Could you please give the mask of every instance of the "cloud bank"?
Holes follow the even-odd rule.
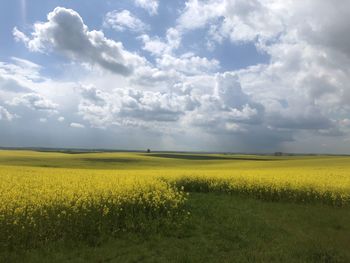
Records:
[[[32,62],[16,58],[10,63],[1,62],[0,67],[1,121],[15,122],[16,108],[23,107],[43,113],[53,114],[57,124],[94,131],[99,129],[124,138],[144,136],[160,149],[174,149],[226,151],[288,151],[345,152],[350,136],[349,124],[350,80],[350,40],[347,26],[350,22],[350,5],[348,1],[342,0],[336,5],[331,1],[308,0],[303,2],[275,0],[268,1],[252,0],[201,1],[189,0],[184,5],[173,25],[165,30],[163,35],[154,34],[150,26],[128,10],[114,10],[105,14],[102,28],[109,28],[118,34],[132,33],[140,45],[138,52],[131,52],[126,43],[107,37],[102,29],[91,30],[75,10],[58,7],[47,15],[47,21],[34,23],[32,32],[25,33],[14,27],[13,32],[14,39],[24,43],[28,51],[48,55],[59,54],[69,62],[74,62],[74,69],[84,73],[78,79],[54,80],[40,73],[42,67]],[[211,50],[219,49],[225,41],[235,45],[254,45],[256,51],[267,55],[269,59],[266,63],[257,64],[235,70],[224,68],[219,59],[210,55]],[[204,35],[203,48],[210,47],[207,54],[186,50],[186,38],[199,31]],[[159,1],[135,1],[135,6],[145,9],[151,17],[157,16],[159,9]],[[56,96],[57,88],[43,90],[49,84],[54,87],[69,86],[70,97],[63,99],[64,95]],[[330,142],[333,148],[323,148],[324,141]],[[143,143],[131,142],[133,147],[143,147]],[[28,78],[28,72],[33,72],[32,78]],[[67,113],[73,116],[66,120]]]

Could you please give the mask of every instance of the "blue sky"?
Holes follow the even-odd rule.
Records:
[[[350,9],[348,1],[342,0],[335,6],[331,0],[322,1],[308,0],[303,3],[278,0],[244,0],[124,1],[75,1],[4,0],[0,5],[0,146],[26,146],[133,149],[191,150],[246,152],[271,152],[276,151],[349,153],[350,135],[349,79],[350,41],[347,32]]]
[[[138,51],[152,61],[152,57],[141,49],[142,43],[134,32],[125,31],[121,34],[110,28],[103,28],[103,24],[105,14],[112,10],[128,10],[150,26],[149,35],[166,36],[166,30],[170,27],[175,26],[177,18],[185,6],[185,1],[166,1],[160,2],[158,10],[159,14],[155,16],[150,16],[147,11],[134,5],[132,1],[120,0],[122,1],[100,1],[96,0],[88,1],[44,1],[36,0],[32,1],[22,0],[15,0],[13,1],[2,1],[0,4],[0,13],[2,20],[0,35],[2,51],[0,55],[2,59],[6,60],[9,56],[17,56],[34,61],[36,63],[43,63],[48,67],[56,62],[59,57],[48,56],[36,53],[31,53],[20,43],[16,43],[13,37],[12,31],[15,26],[24,31],[30,31],[31,26],[36,22],[41,21],[45,21],[48,13],[58,6],[72,9],[79,13],[84,20],[85,24],[91,29],[103,29],[106,36],[112,39],[116,38],[120,41],[127,44],[128,49],[134,51]],[[254,43],[233,43],[227,40],[223,41],[219,48],[212,50],[207,49],[205,41],[198,41],[206,38],[207,27],[187,34],[183,38],[182,45],[177,51],[178,55],[185,52],[195,52],[196,54],[220,61],[221,71],[238,69],[259,63],[268,63],[269,57],[267,53],[257,51]],[[47,74],[51,73],[48,69]]]

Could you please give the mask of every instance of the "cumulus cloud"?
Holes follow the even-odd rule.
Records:
[[[82,94],[82,99],[79,105],[79,114],[94,127],[105,128],[112,125],[135,125],[135,123],[152,122],[174,122],[179,120],[186,112],[194,109],[199,103],[195,99],[188,95],[181,95],[149,91],[134,90],[130,88],[116,89],[111,93],[104,92],[92,86],[88,86],[88,88],[84,87]],[[86,93],[87,89],[89,93]]]
[[[113,119],[114,119],[112,106],[114,102],[111,100],[111,96],[101,90],[97,88],[93,85],[81,85],[80,90],[81,98],[82,98],[78,106],[78,112],[81,117],[85,120],[89,122],[92,127],[105,128],[109,126],[113,125]]]
[[[143,49],[149,52],[154,55],[161,55],[168,52],[168,48],[169,48],[166,42],[165,42],[160,38],[156,36],[157,37],[150,37],[149,35],[145,34],[144,34],[139,37],[143,42],[144,43],[143,48]]]
[[[217,75],[217,80],[215,88],[215,94],[223,103],[229,107],[241,109],[242,107],[248,103],[249,103],[250,99],[248,95],[242,91],[242,88],[236,75],[228,73],[224,73],[223,75]]]
[[[70,124],[70,127],[75,128],[81,128],[79,129],[84,128],[86,127],[84,125],[79,123],[74,123],[74,122]]]
[[[216,0],[205,1],[195,0],[190,0],[185,3],[185,7],[180,16],[177,20],[178,27],[183,30],[190,30],[200,28],[205,26],[209,21],[214,20],[221,16],[225,8],[225,2]]]
[[[116,109],[120,117],[127,117],[149,121],[177,121],[187,110],[191,110],[197,102],[193,100],[188,96],[178,96],[174,94],[169,93],[153,92],[147,92],[135,91],[129,90],[125,92],[124,90],[117,90],[118,94],[121,98],[116,108]]]
[[[177,29],[172,27],[167,30],[165,38],[161,38],[157,36],[152,37],[146,34],[141,35],[139,38],[143,43],[143,50],[150,52],[152,55],[156,56],[160,56],[164,54],[171,54],[174,50],[178,49],[181,43],[182,35],[182,33]]]
[[[103,32],[94,30],[90,31],[83,21],[79,14],[73,10],[60,7],[57,7],[47,15],[47,22],[34,24],[34,31],[29,38],[20,38],[31,51],[42,52],[56,51],[72,59],[79,61],[98,65],[105,69],[117,74],[126,75],[130,74],[135,66],[144,62],[142,58],[125,50],[121,42],[116,42],[105,37]],[[18,29],[14,29],[14,34],[18,39]]]
[[[56,112],[59,106],[55,103],[39,94],[33,93],[28,93],[15,98],[8,104],[16,106],[21,105],[25,106],[34,110],[45,111],[52,112]]]
[[[166,54],[156,60],[159,67],[165,70],[171,70],[171,69],[187,74],[199,74],[205,72],[212,72],[219,69],[219,62],[215,59],[210,60],[204,57],[195,56],[195,55],[191,53],[187,53],[179,57],[176,57]]]
[[[134,0],[136,6],[143,8],[146,10],[147,10],[150,15],[156,15],[158,11],[158,8],[159,4],[158,0]]]
[[[142,21],[127,10],[123,10],[121,11],[113,10],[115,11],[108,12],[105,17],[104,22],[104,26],[113,28],[114,29],[118,31],[123,31],[128,30],[136,32],[140,32],[145,31],[149,29],[149,26],[142,22]]]
[[[283,12],[286,11],[277,1],[269,1],[265,2],[257,0],[251,0],[247,1],[241,0],[236,0],[234,1],[227,1],[224,9],[222,15],[224,18],[220,29],[220,33],[229,37],[233,41],[251,41],[257,38],[260,41],[265,41],[277,36],[284,28],[283,25]]]
[[[100,105],[104,105],[106,104],[106,100],[105,96],[106,96],[102,91],[97,89],[92,85],[82,85],[80,88],[80,90],[81,94],[84,99],[92,102],[95,104]]]
[[[225,37],[235,41],[244,41],[267,40],[278,35],[284,28],[283,23],[285,18],[290,13],[282,13],[289,10],[283,6],[282,1],[238,0],[219,1],[217,0],[202,1],[196,0],[189,0],[186,4],[185,9],[177,20],[178,27],[185,31],[201,28],[211,25],[209,33],[215,40],[219,40]],[[288,3],[283,5],[287,7]]]
[[[347,83],[349,82],[349,40],[345,25],[349,23],[349,1],[340,1],[338,6],[329,1],[320,1],[311,0],[301,3],[294,1],[265,1],[255,0],[243,1],[239,0],[219,1],[213,0],[205,1],[189,0],[177,21],[177,28],[181,29],[183,34],[195,29],[206,29],[210,41],[217,42],[227,39],[235,43],[248,42],[254,43],[259,51],[267,53],[270,57],[270,63],[263,65],[257,65],[238,71],[241,83],[254,101],[258,101],[264,108],[264,122],[266,126],[276,130],[282,129],[297,132],[301,130],[334,130],[335,120],[341,111],[345,116],[349,111],[349,91]],[[229,93],[224,92],[224,97],[227,105],[233,104]],[[333,136],[335,132],[321,132],[326,136]],[[244,101],[247,95],[243,94],[240,100]],[[236,94],[236,100],[241,95]],[[248,104],[250,109],[255,107]],[[246,112],[255,112],[247,109]],[[257,113],[262,111],[256,108]]]
[[[14,26],[12,33],[14,37],[15,41],[20,42],[28,43],[30,40],[24,33],[17,29],[19,28],[15,27]]]
[[[130,30],[138,33],[143,50],[152,55],[149,61],[126,50],[121,43],[106,38],[101,31],[89,30],[78,13],[69,9],[57,8],[48,15],[48,21],[35,24],[33,33],[27,36],[16,28],[12,31],[16,40],[24,42],[31,51],[49,52],[56,51],[76,61],[98,65],[108,71],[90,72],[92,76],[85,76],[75,81],[90,84],[84,85],[75,84],[77,100],[74,106],[70,106],[69,111],[78,111],[78,118],[88,127],[127,129],[131,126],[141,134],[145,130],[169,134],[186,132],[214,137],[219,148],[233,147],[241,144],[242,149],[278,149],[285,146],[295,150],[291,145],[298,145],[302,148],[306,139],[317,137],[314,141],[349,136],[350,90],[348,84],[350,80],[350,39],[347,31],[350,15],[349,1],[342,0],[336,5],[331,1],[308,0],[303,2],[275,0],[270,1],[256,0],[205,0],[188,0],[173,27],[168,28],[163,37],[144,32],[145,25],[128,11],[113,11],[107,14],[105,24],[119,31]],[[256,49],[269,57],[265,64],[259,64],[232,71],[220,65],[220,61],[202,54],[188,52],[186,34],[195,30],[206,35],[202,44],[206,46],[206,40],[218,46],[222,42],[244,45],[248,43],[255,45]],[[24,76],[33,75],[24,72],[39,72],[41,67],[15,58],[12,64],[0,63],[0,94],[24,95],[12,100],[14,105],[25,105],[31,108],[57,110],[57,105],[41,102],[47,96],[41,95],[42,99],[30,98],[39,91],[24,91],[20,87],[33,89],[41,75],[37,73],[37,79]],[[158,8],[158,1],[136,1],[138,5],[156,14]],[[151,3],[157,3],[156,8],[145,7]]]
[[[2,120],[9,121],[13,120],[16,116],[16,115],[10,113],[7,109],[0,105],[0,121]]]
[[[296,43],[304,41],[309,45],[322,46],[340,51],[345,54],[349,54],[349,38],[347,33],[346,35],[350,3],[347,0],[341,0],[336,6],[332,1],[328,0],[320,2],[316,0],[309,0],[304,2],[275,0],[271,1],[253,0],[230,0],[226,1],[210,0],[206,1],[194,0],[188,0],[183,11],[177,20],[177,27],[183,31],[193,30],[206,27],[213,38],[219,39],[223,38],[227,38],[234,42],[245,41],[255,42],[258,45],[269,45],[271,41],[279,43],[283,42]]]
[[[57,120],[60,122],[62,122],[66,119],[62,116],[60,116],[60,118],[59,116]]]
[[[264,106],[254,100],[251,96],[244,92],[237,76],[237,75],[227,72],[222,74],[217,74],[215,78],[215,85],[212,89],[211,93],[202,95],[199,100],[202,104],[198,108],[187,116],[186,121],[191,124],[205,129],[213,133],[220,132],[248,132],[253,128],[248,126],[261,124],[264,116]]]
[[[153,87],[157,86],[160,87],[162,83],[163,84],[168,87],[173,85],[177,82],[181,80],[183,76],[184,75],[179,72],[178,73],[175,69],[165,70],[159,69],[155,67],[147,66],[143,67],[138,68],[134,75],[130,80],[131,83],[140,85],[146,87]]]

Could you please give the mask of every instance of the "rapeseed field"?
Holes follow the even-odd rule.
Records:
[[[107,171],[96,173],[78,169],[74,170],[61,169],[0,167],[0,221],[1,243],[2,247],[14,248],[23,247],[35,247],[46,242],[56,240],[83,240],[93,244],[99,241],[102,236],[106,234],[114,236],[121,232],[130,231],[140,232],[154,230],[160,227],[176,224],[179,216],[184,215],[183,207],[186,196],[183,191],[175,189],[165,182],[152,178],[137,178],[133,176],[117,176]]]
[[[58,240],[84,240],[95,245],[104,236],[117,236],[123,232],[139,232],[155,231],[180,224],[190,216],[190,211],[186,207],[186,200],[191,197],[188,192],[214,192],[246,196],[269,201],[285,201],[303,203],[317,203],[346,208],[350,203],[350,157],[304,156],[282,157],[205,154],[152,154],[130,153],[87,153],[75,154],[22,151],[0,151],[0,219],[1,247],[11,248],[22,247],[26,248],[39,246],[48,242]]]

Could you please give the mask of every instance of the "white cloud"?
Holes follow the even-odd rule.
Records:
[[[131,79],[130,83],[140,85],[144,87],[156,87],[161,90],[163,86],[170,87],[183,78],[183,74],[179,72],[178,72],[174,69],[166,70],[162,70],[155,67],[145,66],[146,67],[142,67],[138,68],[134,75]]]
[[[85,126],[84,125],[79,123],[74,123],[74,122],[70,124],[70,127],[75,128],[85,128]]]
[[[229,38],[233,41],[254,41],[258,38],[259,41],[265,41],[275,37],[284,30],[284,22],[289,16],[288,7],[289,1],[285,1],[275,0],[271,1],[251,0],[229,0],[225,1],[211,0],[207,1],[189,0],[186,4],[185,8],[181,15],[177,20],[177,27],[184,31],[187,31],[205,27],[210,25],[208,33],[215,41],[221,41],[223,37]]]
[[[214,136],[218,147],[228,148],[240,144],[250,149],[267,149],[284,146],[296,149],[304,147],[306,138],[312,141],[316,150],[319,141],[348,135],[350,131],[348,123],[350,111],[350,48],[350,39],[346,28],[350,21],[349,1],[342,0],[336,5],[329,0],[324,1],[308,0],[303,2],[275,0],[229,0],[225,1],[213,0],[189,0],[173,28],[169,28],[164,36],[154,36],[150,34],[141,34],[142,48],[153,56],[149,61],[125,50],[121,44],[105,37],[101,31],[89,31],[77,13],[72,10],[60,8],[51,12],[47,22],[35,24],[33,34],[26,36],[14,28],[15,38],[24,42],[33,51],[49,52],[53,50],[79,62],[89,63],[90,67],[84,69],[88,74],[79,74],[64,92],[57,87],[64,84],[45,79],[41,84],[40,66],[17,58],[12,59],[12,63],[0,63],[0,94],[2,102],[11,101],[32,108],[50,110],[48,104],[32,98],[30,94],[40,94],[44,101],[50,99],[60,104],[60,114],[66,115],[78,113],[76,121],[92,127],[104,128],[108,132],[125,129],[127,136],[132,129],[137,136],[147,131],[159,134],[163,132],[169,136],[186,132],[193,134],[189,142],[197,141],[197,135]],[[232,71],[220,67],[220,61],[209,58],[202,54],[186,53],[188,47],[186,42],[181,42],[191,30],[207,31],[203,44],[218,47],[225,40],[244,45],[248,41],[270,58],[265,64],[254,65],[243,69]],[[120,27],[141,32],[136,24],[127,19],[120,22]],[[121,65],[131,74],[126,78],[126,72],[119,71],[115,65]],[[106,70],[96,71],[92,64],[97,64]],[[81,69],[78,64],[73,66],[78,73]],[[20,93],[30,93],[14,99]],[[10,106],[9,111],[18,110]],[[83,86],[77,83],[90,83]],[[56,104],[52,109],[58,111]],[[66,24],[73,25],[67,29]]]
[[[221,16],[225,8],[225,1],[212,0],[206,1],[194,0],[190,0],[186,2],[185,7],[180,16],[177,20],[178,27],[182,30],[190,30],[200,28],[205,26],[209,21],[214,20]]]
[[[158,37],[151,37],[146,34],[144,34],[139,37],[143,42],[143,49],[149,52],[154,55],[161,55],[166,52],[167,52],[168,48],[168,47],[167,43],[163,42],[163,40]]]
[[[214,77],[215,84],[210,91],[205,92],[203,95],[199,95],[200,106],[186,116],[185,121],[187,123],[199,127],[212,133],[223,132],[248,132],[253,126],[262,124],[264,113],[264,106],[254,101],[254,99],[243,90],[236,74],[227,72],[222,74],[217,74],[215,78]]]
[[[222,14],[224,18],[220,29],[222,34],[228,36],[233,41],[254,41],[257,37],[259,41],[265,41],[275,37],[284,30],[283,22],[286,17],[288,17],[288,9],[282,6],[280,1],[267,1],[251,0],[247,1],[243,0],[237,0],[233,1],[227,1]]]
[[[23,42],[27,45],[30,40],[24,33],[17,29],[19,28],[15,27],[14,27],[12,32],[14,37],[15,41],[19,42]]]
[[[136,32],[141,32],[145,31],[149,29],[149,27],[138,18],[131,13],[127,10],[120,11],[114,10],[115,11],[108,12],[105,17],[104,22],[104,26],[113,28],[114,29],[118,31],[123,31],[128,30]]]
[[[216,83],[214,93],[215,96],[221,100],[224,104],[231,108],[236,108],[241,109],[245,105],[251,103],[251,98],[243,91],[237,75],[227,72],[223,74],[218,74],[216,78]]]
[[[254,99],[265,107],[265,122],[276,130],[281,128],[296,131],[306,129],[334,129],[334,120],[341,111],[343,116],[348,115],[350,92],[346,83],[349,82],[349,46],[350,40],[346,31],[346,26],[349,22],[350,9],[348,1],[341,1],[336,5],[330,1],[320,1],[311,0],[301,3],[297,1],[282,1],[278,0],[268,1],[251,0],[247,1],[238,0],[220,1],[211,0],[207,1],[190,0],[178,20],[177,28],[181,29],[183,34],[199,28],[208,29],[208,37],[211,41],[220,43],[225,38],[235,42],[253,42],[257,48],[270,55],[271,59],[269,64],[252,67],[238,71],[241,83]]]
[[[48,21],[43,23],[38,23],[34,24],[34,31],[26,41],[22,38],[31,51],[44,52],[48,52],[52,50],[59,52],[72,59],[83,62],[87,62],[93,65],[96,64],[114,73],[125,75],[130,74],[135,66],[145,63],[142,58],[125,50],[121,42],[116,42],[105,37],[102,31],[93,30],[89,31],[79,14],[73,10],[60,7],[56,7],[53,11],[49,13],[47,17]],[[16,30],[15,36],[18,35],[18,30]]]
[[[158,0],[134,0],[136,6],[143,8],[146,10],[147,10],[150,15],[156,15],[158,11],[158,8],[159,4]]]
[[[100,90],[96,89],[93,85],[81,85],[80,90],[81,94],[83,98],[89,101],[91,101],[95,104],[99,105],[103,105],[102,106],[106,104],[106,94],[105,94]]]
[[[35,75],[37,75],[40,70],[42,67],[39,65],[31,61],[16,57],[11,57],[11,59],[18,67],[22,69],[22,72],[25,71],[25,73]],[[39,76],[35,76],[35,79],[39,78],[37,77]],[[33,78],[33,76],[29,76],[32,78]]]
[[[14,106],[23,105],[34,110],[45,111],[52,112],[56,112],[58,108],[57,104],[39,94],[33,93],[28,93],[14,98],[9,104]]]
[[[59,122],[62,122],[66,119],[62,116],[61,116],[57,119]]]
[[[15,57],[11,57],[11,62],[13,63],[7,62],[0,62],[0,91],[3,91],[13,93],[20,93],[31,92],[32,90],[30,86],[34,82],[41,81],[44,79],[40,75],[39,70],[40,72],[41,67],[33,62]]]
[[[118,106],[116,108],[118,115],[122,117],[127,117],[149,121],[176,121],[184,114],[186,110],[190,110],[196,102],[192,100],[189,96],[179,96],[171,93],[149,92],[134,91],[130,90],[126,91],[121,90],[117,90],[118,95],[121,99]]]
[[[3,91],[15,93],[20,93],[32,91],[29,88],[20,83],[17,79],[12,76],[8,76],[4,75],[2,76],[0,73],[0,91]]]
[[[16,115],[10,113],[7,109],[0,105],[0,121],[3,120],[10,121],[14,119],[15,117],[16,119]]]
[[[82,100],[79,105],[79,114],[94,127],[106,128],[106,127],[117,124],[127,125],[136,123],[141,124],[145,122],[174,122],[179,120],[186,112],[194,109],[199,103],[188,95],[180,95],[157,92],[134,90],[130,88],[116,89],[108,94],[99,90],[92,86],[88,86],[89,95],[86,94],[86,87],[82,94]],[[100,98],[104,98],[102,104]],[[98,99],[95,97],[98,93]]]
[[[169,125],[179,125],[183,128],[188,127],[200,127],[212,133],[219,131],[233,132],[245,132],[249,126],[261,124],[264,113],[264,107],[259,103],[255,102],[253,98],[244,92],[236,75],[231,73],[225,73],[210,77],[212,80],[203,82],[207,77],[196,80],[197,77],[193,76],[186,78],[184,85],[175,85],[173,92],[146,91],[133,89],[128,87],[116,89],[112,91],[103,91],[91,85],[82,85],[81,92],[82,99],[79,105],[79,115],[93,127],[106,128],[115,125],[142,127],[146,126],[154,130],[166,127],[161,123],[169,123]],[[204,90],[203,85],[209,85]]]
[[[219,68],[219,63],[217,60],[213,59],[210,60],[204,57],[198,57],[191,53],[187,53],[179,57],[175,57],[170,55],[164,54],[161,58],[157,58],[157,64],[161,69],[166,70],[172,70],[172,69],[185,74],[199,74],[205,72],[213,72]]]
[[[178,49],[181,43],[181,41],[182,35],[180,31],[175,28],[169,28],[166,33],[166,34],[165,38],[161,38],[157,36],[152,37],[148,36],[150,35],[144,34],[139,37],[143,43],[143,50],[149,51],[152,55],[156,56],[160,56],[166,54],[171,54],[174,50]]]

